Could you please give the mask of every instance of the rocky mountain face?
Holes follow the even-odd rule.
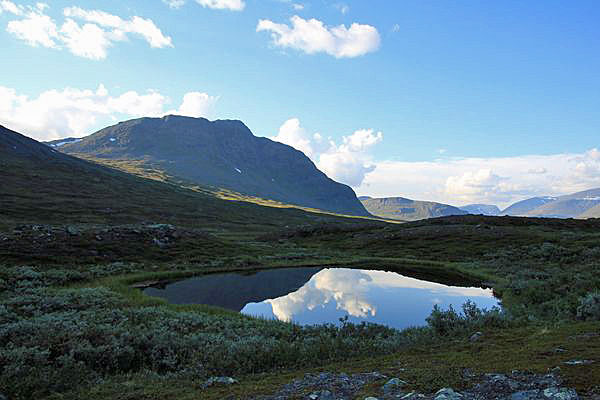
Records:
[[[389,198],[365,198],[361,201],[365,207],[371,214],[384,218],[411,221],[430,218],[453,215],[465,215],[469,213],[456,207],[439,203],[423,201],[417,201],[400,197],[391,197]]]
[[[228,189],[245,194],[286,203],[346,214],[364,216],[369,215],[350,187],[336,182],[326,176],[301,152],[289,146],[261,137],[256,137],[241,121],[229,120],[209,121],[205,119],[176,116],[168,116],[161,118],[144,118],[127,121],[101,130],[77,142],[62,145],[59,149],[67,153],[92,155],[99,158],[142,161],[152,167],[164,170],[167,174],[203,185]]]
[[[469,214],[494,216],[499,215],[500,209],[496,205],[478,204],[472,204],[460,207],[460,209],[469,213]]]
[[[587,218],[600,216],[600,188],[598,188],[567,195],[555,197],[537,197],[517,202],[501,212],[501,215],[526,216],[533,217],[570,218]]]

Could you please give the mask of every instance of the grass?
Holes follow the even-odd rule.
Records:
[[[568,367],[561,363],[570,358],[600,359],[599,337],[572,340],[573,336],[598,331],[598,318],[590,313],[588,322],[576,320],[581,299],[600,288],[600,220],[583,221],[471,216],[451,217],[401,224],[394,224],[290,208],[275,204],[251,204],[260,201],[221,193],[225,201],[206,188],[183,188],[158,170],[140,171],[136,165],[111,165],[145,177],[134,176],[99,166],[60,163],[42,167],[34,163],[2,159],[3,194],[0,198],[0,265],[0,358],[0,393],[8,393],[18,381],[21,388],[16,398],[164,399],[219,398],[271,392],[294,377],[319,370],[353,372],[377,370],[404,379],[416,389],[432,392],[441,386],[464,387],[461,371],[466,367],[480,373],[520,369],[543,373],[559,364],[567,383],[582,391],[599,390],[600,370],[596,365]],[[387,270],[436,282],[475,285],[486,283],[501,295],[510,321],[506,326],[466,324],[453,335],[441,336],[429,327],[400,333],[382,328],[340,331],[332,328],[302,329],[278,322],[261,321],[208,306],[174,306],[128,287],[134,281],[177,278],[219,271],[250,271],[260,268],[323,265]],[[235,374],[241,385],[199,392],[208,374]],[[472,344],[466,339],[475,327],[485,333],[481,341]],[[170,229],[150,228],[154,223],[175,224],[176,236]],[[16,225],[43,224],[42,229],[27,227],[13,234]],[[168,244],[161,248],[154,240],[168,238]],[[69,235],[65,226],[75,227],[79,234]],[[199,370],[198,359],[207,364]],[[95,347],[106,349],[97,355]],[[568,352],[554,352],[559,346]]]

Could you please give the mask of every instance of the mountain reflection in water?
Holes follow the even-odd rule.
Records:
[[[146,294],[162,297],[173,303],[194,303],[214,305],[240,311],[245,314],[295,322],[303,325],[339,322],[339,318],[348,316],[350,322],[372,322],[399,328],[422,325],[436,303],[445,309],[452,304],[457,309],[467,300],[472,300],[480,307],[490,308],[499,305],[498,299],[494,298],[491,289],[451,286],[407,277],[392,272],[336,268],[292,268],[261,271],[251,275],[243,275],[232,273],[193,278],[167,285],[164,289],[150,288],[145,290]]]

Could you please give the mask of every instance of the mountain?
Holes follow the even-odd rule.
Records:
[[[319,214],[312,214],[296,209],[284,209],[260,206],[250,203],[221,200],[211,194],[186,189],[179,186],[140,177],[61,153],[50,147],[4,127],[0,126],[0,229],[11,229],[17,224],[86,224],[101,225],[134,224],[152,222],[197,227],[200,220],[203,229],[238,229],[243,225],[246,234],[252,234],[254,228],[264,233],[264,228],[271,229],[277,226],[309,223],[313,221],[338,221],[342,218]]]
[[[600,188],[578,192],[573,194],[554,197],[538,197],[522,201],[514,204],[502,212],[503,215],[562,218],[582,218],[593,217],[596,212],[592,210],[600,204]]]
[[[199,184],[232,190],[245,194],[286,203],[346,214],[362,216],[369,215],[350,187],[336,182],[326,176],[301,152],[289,146],[261,137],[256,137],[241,121],[229,120],[210,121],[203,118],[194,118],[178,116],[167,116],[162,118],[143,118],[127,121],[101,130],[77,142],[62,145],[59,150],[71,154],[80,154],[103,159],[136,161],[163,171],[169,175]]]
[[[469,214],[495,216],[500,214],[500,209],[496,205],[476,204],[472,204],[460,207],[460,209],[469,213]]]
[[[526,216],[535,209],[548,203],[556,200],[556,197],[545,196],[547,197],[535,197],[517,202],[508,207],[500,212],[500,215],[521,216]]]
[[[468,214],[467,212],[455,207],[449,205],[432,202],[412,200],[400,197],[391,197],[389,198],[369,198],[361,201],[365,207],[371,214],[384,218],[411,221],[436,217],[455,215],[464,215]]]

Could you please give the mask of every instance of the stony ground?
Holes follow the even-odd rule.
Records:
[[[469,389],[460,391],[449,388],[440,388],[436,393],[420,393],[409,390],[410,384],[397,377],[390,378],[378,372],[363,373],[350,375],[342,373],[338,374],[331,373],[307,374],[301,379],[297,379],[283,386],[277,392],[270,395],[251,398],[254,400],[286,400],[291,399],[314,400],[390,400],[395,399],[418,400],[575,400],[579,399],[600,400],[600,395],[596,394],[579,395],[575,390],[564,386],[560,377],[560,367],[544,376],[521,371],[513,371],[509,374],[498,374],[490,373],[479,377],[467,368],[463,372],[465,381],[473,381]],[[220,385],[234,385],[238,382],[231,378],[221,377],[210,379],[205,386]],[[373,385],[377,382],[385,382],[381,385]]]

